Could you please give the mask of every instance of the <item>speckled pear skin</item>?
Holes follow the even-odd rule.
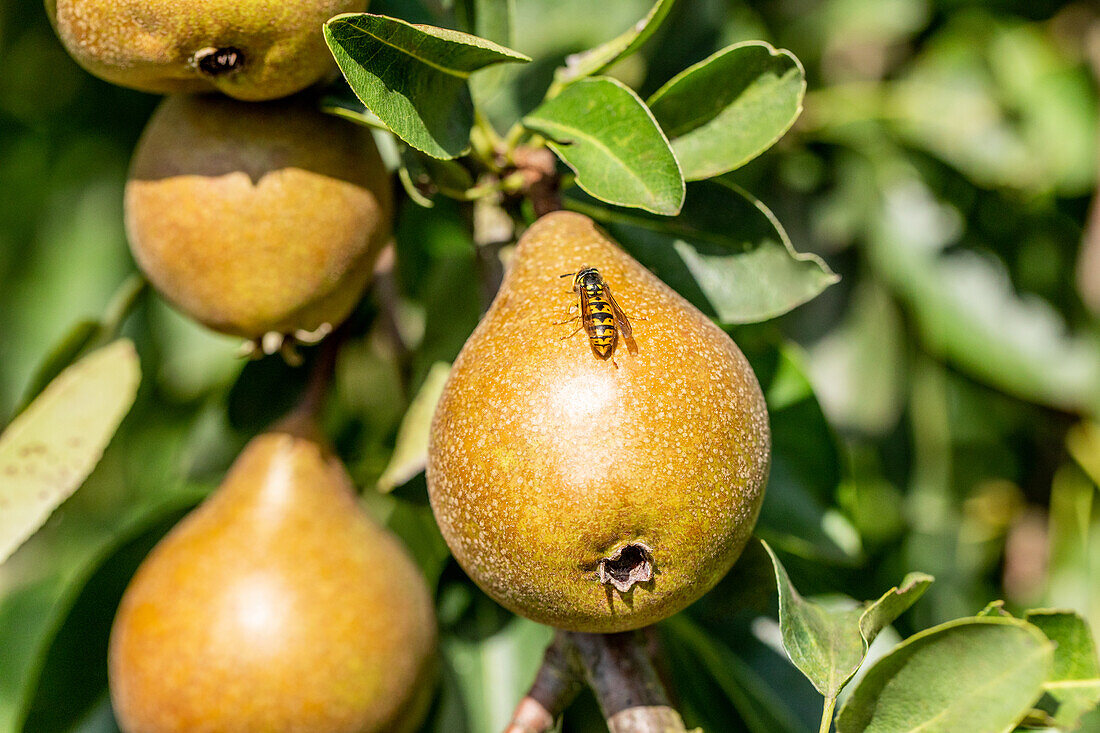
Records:
[[[343,320],[358,301],[370,277],[373,265],[391,233],[392,191],[390,179],[369,132],[354,124],[323,114],[302,99],[259,104],[238,102],[218,96],[180,96],[167,98],[153,115],[135,151],[125,192],[125,225],[135,260],[160,293],[187,315],[215,330],[254,339],[268,332],[313,331],[325,323],[335,326]]]
[[[646,626],[681,610],[706,592],[727,572],[747,542],[759,512],[770,461],[770,434],[764,398],[751,368],[733,341],[705,316],[625,253],[584,215],[558,211],[541,218],[522,237],[498,295],[456,360],[432,421],[427,474],[432,508],[450,548],[467,573],[500,604],[531,619],[567,630],[609,633]],[[560,276],[584,266],[596,266],[632,324],[638,353],[631,354],[621,338],[612,360],[597,359],[583,330],[569,336],[579,322],[554,325],[576,314],[567,309],[579,299]],[[599,561],[632,542],[651,549],[654,578],[623,593],[599,581]]]
[[[46,0],[46,9],[62,43],[73,58],[90,73],[112,83],[152,93],[191,93],[217,91],[241,100],[256,101],[288,96],[314,83],[334,69],[334,62],[322,36],[321,25],[337,13],[365,11],[368,0]],[[238,48],[243,62],[239,69],[216,75],[205,74],[194,62],[196,53],[219,48]]]
[[[415,730],[431,698],[435,672],[436,627],[430,594],[416,566],[395,537],[367,517],[359,506],[344,468],[312,436],[277,430],[257,437],[247,446],[220,487],[157,545],[135,574],[121,602],[110,639],[109,673],[112,702],[121,728],[128,733],[292,731],[299,733],[367,733]]]

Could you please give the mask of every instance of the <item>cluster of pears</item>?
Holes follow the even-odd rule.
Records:
[[[723,331],[624,252],[585,216],[557,211],[540,219],[523,236],[495,301],[457,358],[432,421],[427,472],[431,503],[443,535],[469,575],[501,604],[522,615],[563,629],[608,633],[649,625],[687,606],[715,584],[741,553],[759,513],[771,455],[767,414],[760,388],[743,354]],[[221,0],[47,0],[47,9],[63,43],[78,62],[98,77],[143,90],[175,94],[161,103],[138,144],[125,193],[126,226],[135,260],[160,293],[182,311],[213,329],[259,342],[314,339],[342,321],[358,302],[391,231],[391,182],[368,132],[325,115],[302,96],[281,99],[317,81],[333,67],[319,28],[332,14],[365,9],[366,0],[298,0],[282,3]],[[125,594],[111,638],[111,697],[125,731],[398,731],[415,724],[433,685],[435,626],[428,589],[399,543],[358,509],[347,475],[309,424],[296,419],[252,440],[213,496],[168,535],[143,564]],[[559,277],[595,266],[634,326],[628,349],[604,356],[590,346],[583,317],[569,318],[579,298]],[[234,98],[186,95],[216,90]]]
[[[135,260],[154,287],[181,311],[212,329],[266,344],[319,338],[344,320],[361,297],[392,228],[392,184],[369,132],[323,113],[302,90],[335,70],[321,33],[322,22],[337,13],[366,10],[367,0],[243,0],[46,0],[46,9],[61,41],[77,62],[98,77],[139,90],[169,94],[151,118],[134,155],[125,192],[126,229]],[[422,576],[399,542],[360,509],[345,469],[327,449],[312,421],[299,416],[253,439],[212,496],[159,543],[130,582],[114,622],[109,655],[112,700],[119,724],[128,733],[191,731],[282,731],[367,733],[412,730],[422,718],[434,688],[436,629],[431,597]]]
[[[214,0],[187,3],[174,0],[46,0],[47,11],[63,44],[81,65],[106,80],[145,91],[171,93],[152,117],[134,155],[125,196],[126,228],[134,258],[155,288],[181,311],[210,328],[276,347],[288,340],[317,340],[346,318],[363,293],[377,257],[391,235],[392,187],[372,138],[365,129],[322,114],[305,94],[285,99],[336,69],[321,32],[323,22],[337,13],[366,10],[367,0],[296,0],[285,2]]]

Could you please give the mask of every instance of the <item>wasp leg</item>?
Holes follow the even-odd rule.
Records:
[[[563,325],[570,322],[578,320],[581,316],[579,315],[566,320],[558,322],[556,322],[552,325]]]
[[[578,332],[584,328],[583,324],[566,336],[563,337],[559,340],[565,340],[570,338],[576,334]]]

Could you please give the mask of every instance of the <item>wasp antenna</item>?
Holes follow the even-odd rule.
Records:
[[[574,272],[572,273],[566,273],[559,276],[561,278],[563,278],[575,275],[576,273]]]

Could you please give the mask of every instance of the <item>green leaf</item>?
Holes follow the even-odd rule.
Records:
[[[1100,486],[1100,424],[1091,420],[1085,420],[1070,428],[1066,435],[1066,446],[1071,456],[1086,473],[1093,482]]]
[[[424,470],[426,464],[430,427],[434,411],[450,371],[450,364],[438,362],[433,365],[402,420],[391,460],[377,482],[377,490],[387,492],[405,483]]]
[[[985,617],[989,616],[996,617],[1012,617],[1012,614],[1007,611],[1004,607],[1005,603],[1003,600],[996,600],[987,604],[981,611],[976,614],[979,617]]]
[[[475,35],[505,46],[509,46],[514,43],[513,19],[515,12],[515,0],[466,0],[467,11],[471,16],[470,25]]]
[[[694,669],[699,667],[715,681],[722,692],[733,704],[752,733],[795,733],[802,730],[802,725],[789,706],[789,701],[784,699],[742,659],[725,644],[719,641],[692,622],[685,614],[678,614],[662,623],[662,628],[669,633],[678,651],[682,649],[690,658]],[[680,681],[681,670],[677,670],[676,681]],[[682,690],[681,695],[689,694],[688,690]]]
[[[201,499],[204,493],[187,490],[153,501],[127,496],[128,502],[118,502],[110,524],[94,518],[89,511],[68,515],[66,525],[42,543],[42,532],[25,548],[34,552],[28,559],[22,551],[11,562],[27,560],[0,584],[0,672],[0,731],[24,730],[23,721],[37,704],[41,713],[62,712],[41,710],[45,696],[72,694],[73,690],[50,689],[56,680],[74,667],[80,671],[89,658],[87,646],[82,654],[66,648],[71,644],[89,644],[90,620],[71,615],[83,595],[103,593],[103,587],[89,584],[92,577],[100,577],[113,564],[118,552],[150,531],[163,533],[168,523]],[[67,698],[63,706],[70,709],[77,701]],[[81,662],[60,659],[68,655],[80,657]],[[86,677],[96,677],[100,672],[84,670]],[[108,483],[116,483],[119,477],[113,475]]]
[[[1003,263],[990,255],[970,250],[955,250],[941,255],[941,249],[954,240],[956,209],[939,203],[921,180],[893,170],[880,178],[885,200],[866,252],[879,274],[912,311],[924,346],[978,379],[1020,398],[1068,411],[1100,412],[1100,347],[1088,333],[1069,334],[1063,317],[1048,303],[1036,297],[1017,294]]]
[[[60,374],[26,410],[14,420],[0,437],[0,502],[0,563],[4,560],[42,525],[53,511],[78,488],[95,466],[122,419],[132,406],[140,379],[140,365],[131,341],[120,340],[89,355]]]
[[[364,106],[362,102],[357,98],[334,94],[328,94],[320,100],[320,108],[322,112],[336,116],[366,127],[377,129],[392,133],[392,131],[384,121]]]
[[[854,565],[859,562],[860,549],[857,536],[854,543],[847,542],[855,532],[849,532],[846,537],[838,536],[836,521],[843,516],[829,508],[834,501],[840,480],[840,461],[835,438],[806,375],[807,358],[794,343],[767,344],[761,349],[753,349],[743,340],[742,345],[764,389],[772,431],[772,463],[768,486],[756,529],[758,535],[782,551],[819,562]]]
[[[658,0],[652,7],[646,16],[615,38],[587,51],[567,58],[565,67],[556,71],[556,76],[559,81],[565,83],[591,76],[602,72],[618,61],[636,52],[659,28],[677,0]]]
[[[1046,692],[1059,703],[1053,719],[1060,729],[1072,730],[1076,728],[1082,715],[1095,708],[1100,700],[1100,666],[1097,659],[1097,652],[1091,631],[1083,618],[1072,611],[1042,609],[1029,611],[1025,617],[1027,621],[1040,629],[1056,646],[1054,653],[1052,673],[1044,685]]]
[[[406,143],[436,158],[448,159],[460,156],[468,149],[474,113],[468,82],[470,73],[494,64],[530,61],[528,57],[487,40],[456,31],[424,25],[413,25],[397,19],[363,13],[338,15],[324,24],[325,39],[347,81],[364,105]]]
[[[723,324],[753,323],[774,318],[811,299],[839,279],[817,255],[797,253],[777,219],[764,204],[724,178],[691,184],[682,214],[674,219],[650,217],[638,213],[604,209],[574,197],[567,199],[566,206],[586,214],[608,226],[619,242],[668,284]]]
[[[407,146],[401,146],[400,165],[398,169],[399,178],[412,199],[418,204],[427,208],[434,207],[433,197],[441,192],[450,197],[461,200],[466,196],[469,189],[475,185],[469,170],[457,161],[435,159]]]
[[[478,639],[461,638],[456,635],[445,636],[442,641],[443,655],[455,669],[467,708],[470,731],[504,730],[515,706],[530,686],[541,663],[544,650],[554,634],[550,628],[515,616],[505,626],[492,634]]]
[[[654,115],[668,136],[687,180],[705,179],[736,169],[773,145],[791,126],[800,113],[806,88],[805,73],[798,59],[790,51],[776,49],[762,40],[731,45],[681,72],[654,93],[648,101]]]
[[[86,319],[76,322],[56,345],[50,351],[39,365],[29,383],[18,412],[24,410],[46,387],[50,382],[88,350],[104,333],[103,324],[98,320]]]
[[[131,274],[119,287],[112,296],[101,318],[79,320],[51,349],[35,371],[24,394],[17,413],[25,409],[61,371],[89,352],[106,344],[115,338],[122,323],[133,309],[145,288],[145,280],[140,274]]]
[[[606,202],[669,216],[677,214],[684,203],[685,185],[678,164],[663,133],[648,109],[636,93],[617,80],[605,77],[580,80],[568,86],[557,96],[544,102],[523,119],[524,126],[551,139],[550,147],[576,174],[576,183],[587,193]]]
[[[843,706],[837,720],[837,733],[889,733],[906,731],[992,733],[1011,730],[1039,697],[1052,666],[1053,645],[1035,626],[1016,619],[992,617],[956,619],[910,637],[872,667]]]
[[[842,320],[823,337],[810,346],[807,361],[817,394],[832,424],[839,429],[874,435],[886,435],[897,423],[904,405],[906,346],[902,315],[887,290],[871,278],[859,282],[853,291],[850,304]]]
[[[33,696],[28,700],[26,720],[21,729],[50,733],[74,730],[78,721],[94,714],[98,701],[108,696],[107,661],[108,640],[116,608],[131,578],[144,557],[202,496],[195,493],[188,493],[164,503],[132,527],[126,527],[123,533],[94,564],[94,572],[70,590],[75,592],[57,618],[57,626],[46,651],[40,658],[41,668],[34,682]]]
[[[862,664],[870,644],[880,632],[917,600],[934,580],[924,573],[909,573],[900,585],[887,592],[877,600],[852,609],[834,610],[801,597],[790,581],[779,559],[765,541],[764,546],[771,558],[774,567],[779,595],[779,618],[784,646],[791,660],[827,700],[833,700]]]

